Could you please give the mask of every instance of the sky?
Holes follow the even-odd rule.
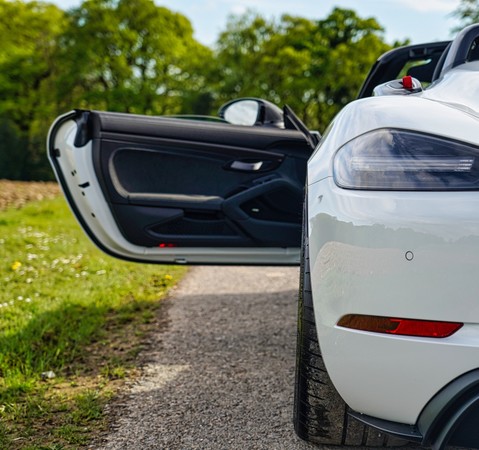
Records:
[[[455,10],[461,0],[300,0],[156,0],[157,4],[183,14],[192,22],[196,39],[205,45],[212,46],[215,42],[220,32],[224,30],[228,15],[233,14],[241,14],[250,9],[255,11],[268,18],[276,18],[285,13],[313,19],[324,19],[335,6],[354,10],[362,17],[375,17],[386,30],[385,37],[387,42],[392,43],[396,40],[410,39],[412,43],[419,43],[450,39],[453,35],[450,30],[458,25],[458,21],[450,15]],[[79,0],[49,0],[64,9],[77,6],[82,2]]]

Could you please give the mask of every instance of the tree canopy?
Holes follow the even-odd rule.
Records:
[[[383,39],[383,30],[374,18],[362,19],[352,10],[335,8],[326,19],[317,21],[285,15],[277,24],[251,12],[239,17],[231,17],[224,32],[219,37],[217,47],[218,74],[217,86],[218,100],[223,101],[240,96],[258,96],[279,104],[288,103],[310,127],[323,129],[340,109],[355,97],[369,69],[380,54],[391,48]]]
[[[191,24],[187,18],[166,8],[156,6],[153,0],[85,0],[80,7],[70,12],[68,28],[59,41],[59,60],[64,70],[59,79],[60,97],[64,104],[76,100],[85,106],[125,112],[149,114],[173,114],[181,111],[181,97],[185,92],[200,89],[204,83],[201,68],[202,62],[212,58],[211,50],[195,41]]]
[[[0,36],[2,43],[0,50],[0,178],[45,179],[52,176],[44,155],[44,144],[49,124],[59,114],[75,108],[100,109],[143,114],[213,114],[222,103],[241,96],[253,96],[265,98],[279,105],[289,104],[310,127],[322,130],[340,108],[355,97],[366,74],[376,58],[391,47],[384,40],[383,29],[374,18],[361,18],[352,10],[336,8],[324,19],[316,20],[286,15],[277,20],[268,20],[253,12],[231,17],[213,48],[205,47],[194,38],[192,25],[185,16],[155,4],[153,0],[84,0],[79,7],[65,12],[53,5],[39,1],[0,0]]]
[[[479,22],[479,0],[462,0],[454,13],[454,16],[461,20],[461,25],[459,29],[464,26]]]
[[[0,36],[2,44],[0,48],[0,176],[11,178],[41,178],[51,176],[45,164],[44,149],[45,131],[51,118],[56,113],[54,97],[51,95],[54,88],[55,57],[57,40],[64,31],[66,23],[65,13],[55,6],[41,2],[27,2],[0,0]]]

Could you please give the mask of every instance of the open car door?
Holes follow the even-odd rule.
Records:
[[[48,139],[49,158],[68,201],[79,222],[91,239],[105,252],[126,260],[163,263],[238,264],[298,264],[301,235],[302,207],[307,161],[312,151],[311,145],[300,131],[269,127],[242,126],[185,119],[78,110],[59,117],[52,126]]]
[[[79,110],[61,116],[53,124],[48,137],[48,152],[50,161],[73,212],[88,235],[105,252],[126,260],[163,263],[240,264],[298,264],[302,225],[302,207],[307,161],[318,141],[286,107],[284,121],[287,129],[271,126],[243,126],[186,119]],[[395,49],[381,56],[371,70],[359,94],[359,98],[371,96],[376,85],[410,74],[426,84],[432,82],[439,74],[449,42],[438,42]],[[276,123],[283,119],[274,109],[260,108],[251,123],[260,118],[263,125]],[[257,106],[256,100],[248,99],[235,110],[247,115],[250,106]]]

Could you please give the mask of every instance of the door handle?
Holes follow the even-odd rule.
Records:
[[[259,171],[263,165],[263,161],[252,162],[238,161],[234,161],[230,164],[229,169],[241,171],[245,171],[250,172]]]

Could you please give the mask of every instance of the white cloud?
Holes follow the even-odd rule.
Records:
[[[232,5],[230,10],[241,10],[244,12],[249,9],[256,10],[267,10],[269,9],[272,13],[280,11],[283,9],[291,9],[291,4],[290,0],[242,0],[238,2],[238,0],[221,0],[223,4]]]
[[[455,10],[460,2],[459,0],[395,0],[396,3],[401,4],[407,8],[420,12],[439,12],[450,13]]]
[[[236,4],[231,7],[230,12],[235,15],[241,15],[247,12],[248,8],[249,7],[243,4]]]

